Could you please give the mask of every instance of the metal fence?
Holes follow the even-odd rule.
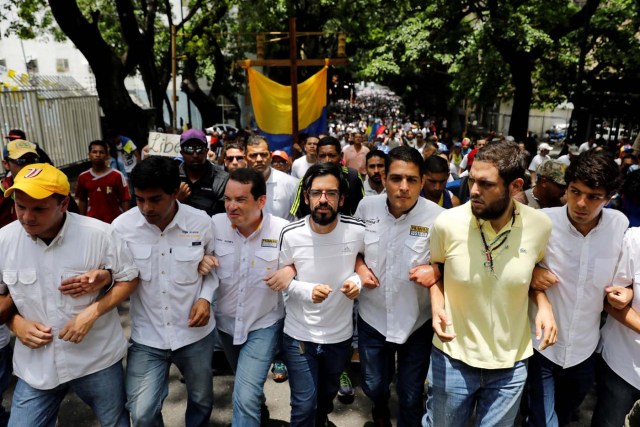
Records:
[[[5,133],[10,129],[21,129],[25,131],[29,140],[36,143],[45,150],[57,167],[64,167],[87,160],[88,142],[101,138],[100,109],[97,96],[91,94],[83,88],[71,77],[30,76],[29,80],[14,78],[11,85],[5,85],[4,90],[0,91],[0,123]],[[3,139],[2,144],[3,149],[7,141]]]

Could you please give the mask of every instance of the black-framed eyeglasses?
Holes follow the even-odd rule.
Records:
[[[196,154],[200,154],[208,150],[206,149],[208,148],[204,147],[185,146],[180,149],[185,153],[191,155],[195,153]]]
[[[34,157],[29,157],[27,158],[20,158],[16,159],[8,158],[7,160],[19,166],[23,166],[31,164],[39,163],[39,159]]]

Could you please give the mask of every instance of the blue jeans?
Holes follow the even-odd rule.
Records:
[[[161,410],[163,402],[168,394],[168,384],[170,364],[175,364],[183,376],[187,390],[187,407],[185,415],[185,426],[189,427],[209,425],[209,420],[213,404],[213,378],[211,360],[214,345],[213,332],[196,342],[174,351],[154,348],[133,342],[128,351],[126,382],[127,404],[134,426],[152,426],[163,425]]]
[[[593,385],[595,378],[595,365],[596,357],[595,353],[579,364],[565,369],[554,363],[534,350],[534,354],[529,360],[529,375],[527,380],[528,404],[525,410],[527,417],[524,425],[532,427],[539,426],[557,427],[568,424],[574,411],[578,408]]]
[[[431,353],[431,362],[428,378],[429,382],[427,404],[427,413],[423,419],[423,426],[436,427],[464,427],[476,406],[477,426],[513,427],[527,376],[527,361],[517,361],[513,368],[499,369],[484,369],[472,367],[447,355],[434,347]]]
[[[344,369],[348,355],[351,351],[350,339],[339,343],[329,344],[318,344],[306,341],[299,341],[283,333],[283,356],[289,375],[289,383],[291,391],[291,427],[301,426],[306,427],[314,425],[316,417],[320,418],[324,417],[333,410],[333,401],[339,388],[339,378]]]
[[[375,414],[388,418],[389,414],[388,403],[390,395],[390,388],[396,369],[396,352],[397,360],[398,379],[396,386],[399,405],[398,418],[398,427],[419,425],[423,412],[423,397],[424,383],[428,371],[433,331],[430,320],[414,331],[404,344],[396,344],[387,342],[385,337],[358,316],[359,344],[359,349],[361,361],[361,374],[363,391],[373,402]]]
[[[283,319],[268,327],[249,332],[246,342],[240,345],[233,345],[233,336],[218,330],[218,337],[224,349],[227,358],[235,374],[233,394],[233,408],[232,425],[243,427],[260,426],[261,414],[261,405],[264,401],[264,384],[267,378],[270,366],[278,348],[281,337],[283,325]]]
[[[79,397],[92,408],[101,426],[116,426],[120,427],[129,426],[129,415],[125,408],[125,397],[124,374],[122,362],[118,362],[110,367],[60,385],[52,389],[46,390],[35,389],[19,378],[14,391],[9,426],[16,427],[32,426],[47,427],[55,426],[60,404],[70,388]]]
[[[624,425],[626,416],[630,411],[637,400],[640,400],[640,390],[634,387],[613,371],[601,357],[598,357],[597,376],[597,401],[592,420],[592,427],[618,427]]]

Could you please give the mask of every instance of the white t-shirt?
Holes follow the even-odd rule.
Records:
[[[309,168],[316,163],[309,163],[306,156],[302,156],[294,161],[292,165],[291,172],[291,176],[297,179],[301,179]]]
[[[270,213],[278,217],[286,219],[290,221],[296,218],[291,214],[290,210],[293,204],[297,191],[299,180],[278,170],[271,168],[270,175],[266,182],[267,191],[266,192],[267,200],[264,209],[264,213]]]
[[[297,280],[293,280],[287,290],[289,298],[287,300],[284,333],[297,340],[324,344],[339,343],[351,338],[353,331],[352,317],[353,301],[347,298],[340,290],[346,280],[350,280],[361,286],[359,278],[354,272],[356,256],[364,251],[364,238],[365,228],[364,223],[351,217],[339,214],[336,228],[328,234],[319,234],[312,231],[309,224],[310,215],[283,228],[280,245],[280,267],[287,265],[294,265],[297,272]],[[322,303],[314,304],[311,297],[313,288],[320,284],[329,285],[333,290]]]
[[[545,156],[538,154],[532,160],[528,168],[528,170],[532,172],[536,172],[538,167],[541,164],[545,161],[551,159],[549,155]]]

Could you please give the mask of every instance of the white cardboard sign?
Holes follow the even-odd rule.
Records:
[[[148,139],[149,150],[148,155],[155,155],[171,157],[181,157],[180,148],[180,135],[151,132],[150,131]]]

